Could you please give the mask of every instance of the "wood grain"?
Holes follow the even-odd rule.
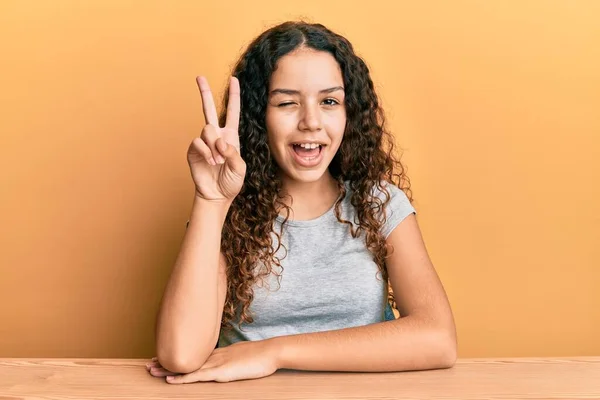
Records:
[[[150,360],[134,359],[0,359],[0,400],[28,399],[51,399],[62,400],[83,399],[126,400],[147,399],[258,399],[439,399],[600,399],[600,357],[574,357],[567,358],[460,359],[453,369],[391,373],[346,373],[281,370],[271,376],[262,379],[222,383],[211,382],[180,385],[168,385],[164,379],[150,376],[143,365]]]

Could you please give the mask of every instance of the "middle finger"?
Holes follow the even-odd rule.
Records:
[[[219,128],[218,117],[212,93],[210,87],[206,78],[202,76],[196,78],[201,94],[203,109],[206,123],[214,126]]]

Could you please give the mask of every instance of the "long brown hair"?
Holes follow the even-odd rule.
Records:
[[[344,82],[347,120],[343,141],[328,168],[338,185],[340,197],[335,204],[335,214],[340,223],[347,224],[354,239],[364,232],[366,243],[388,287],[388,301],[396,308],[384,259],[388,256],[385,239],[380,232],[381,224],[380,216],[389,201],[389,193],[381,183],[388,182],[404,190],[412,203],[410,182],[400,161],[395,158],[393,138],[385,127],[385,119],[366,64],[354,51],[350,41],[319,24],[289,21],[268,29],[252,41],[235,65],[233,72],[240,82],[241,98],[241,110],[239,128],[241,155],[248,167],[242,189],[231,205],[222,230],[221,250],[227,262],[228,287],[221,324],[221,329],[229,329],[229,322],[239,315],[239,325],[254,322],[249,307],[254,297],[253,284],[273,273],[273,264],[281,268],[280,259],[275,255],[279,248],[281,236],[277,231],[278,245],[275,249],[272,242],[273,223],[282,208],[289,214],[290,207],[286,205],[280,192],[282,185],[277,173],[279,168],[271,155],[268,145],[265,117],[270,78],[278,59],[300,47],[329,52],[340,65]],[[355,229],[349,221],[341,219],[341,203],[346,194],[345,180],[349,182],[352,193],[351,201],[359,222]],[[228,98],[226,87],[219,124],[224,125]],[[372,196],[375,187],[387,194],[383,202],[376,196]],[[257,265],[266,267],[258,274]]]

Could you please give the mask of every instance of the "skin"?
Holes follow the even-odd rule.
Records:
[[[156,358],[146,366],[151,375],[166,378],[167,382],[174,384],[211,381],[225,382],[266,377],[281,368],[317,371],[363,371],[368,372],[417,370],[453,367],[456,359],[456,330],[448,299],[429,257],[415,215],[410,215],[394,229],[385,242],[396,250],[386,262],[402,319],[340,330],[277,337],[259,341],[239,342],[226,347],[215,349],[200,369],[186,374],[173,373],[162,367]],[[272,154],[279,167],[284,191],[293,197],[293,220],[312,219],[321,215],[331,207],[338,195],[336,185],[327,168],[342,142],[346,121],[343,90],[321,91],[344,85],[339,66],[330,54],[306,49],[300,49],[281,58],[271,78],[266,116],[269,146]],[[313,139],[326,144],[324,158],[318,167],[308,168],[299,165],[292,159],[290,143]],[[287,89],[284,93],[276,89]]]
[[[268,142],[271,153],[280,170],[283,191],[294,199],[288,203],[292,210],[291,219],[302,220],[315,218],[326,212],[333,204],[339,195],[336,183],[329,172],[328,167],[339,148],[343,139],[346,122],[343,77],[339,65],[331,54],[306,48],[300,48],[278,60],[277,66],[270,79],[266,118]],[[201,369],[190,374],[181,375],[163,368],[155,357],[146,367],[153,376],[162,377],[180,376],[180,381],[198,381],[202,379],[216,380],[212,372],[227,359],[229,379],[240,374],[246,379],[270,375],[277,370],[276,352],[264,343],[237,343],[222,349],[216,349]],[[198,82],[202,96],[205,119],[209,125],[203,132],[197,161],[205,168],[214,168],[227,172],[223,149],[216,138],[221,137],[228,143],[239,149],[237,122],[239,118],[239,87],[234,79],[230,89],[233,101],[228,113],[228,122],[224,128],[218,128],[216,109],[209,85],[204,77],[199,77]],[[323,144],[321,163],[314,167],[306,167],[298,164],[293,157],[291,144],[304,141],[313,141]],[[255,375],[247,376],[247,362],[241,362],[248,359],[256,359]],[[204,178],[214,180],[213,174],[198,174],[198,180]],[[202,197],[218,198],[220,193],[204,193]],[[205,182],[197,185],[204,188],[211,186]],[[233,153],[227,158],[234,162],[236,158]],[[242,166],[236,165],[232,170],[243,170]],[[209,166],[200,162],[200,158],[204,159]]]
[[[329,172],[328,167],[339,148],[343,138],[346,122],[346,111],[344,103],[343,77],[340,67],[331,54],[305,48],[301,48],[280,59],[270,81],[269,96],[266,112],[266,121],[269,145],[272,155],[279,167],[284,193],[289,194],[294,200],[293,204],[287,203],[292,207],[293,215],[292,219],[310,219],[318,217],[328,210],[338,197],[338,191],[334,180]],[[326,145],[322,148],[323,160],[315,167],[305,167],[296,163],[293,157],[291,143],[308,140],[313,140]]]

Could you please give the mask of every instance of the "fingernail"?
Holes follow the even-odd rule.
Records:
[[[146,364],[146,368],[149,370],[151,365],[150,364]]]
[[[217,162],[220,164],[224,164],[225,160],[222,156],[218,155],[217,158]]]
[[[158,361],[158,358],[157,357],[153,357],[151,361],[156,362],[154,361]]]

